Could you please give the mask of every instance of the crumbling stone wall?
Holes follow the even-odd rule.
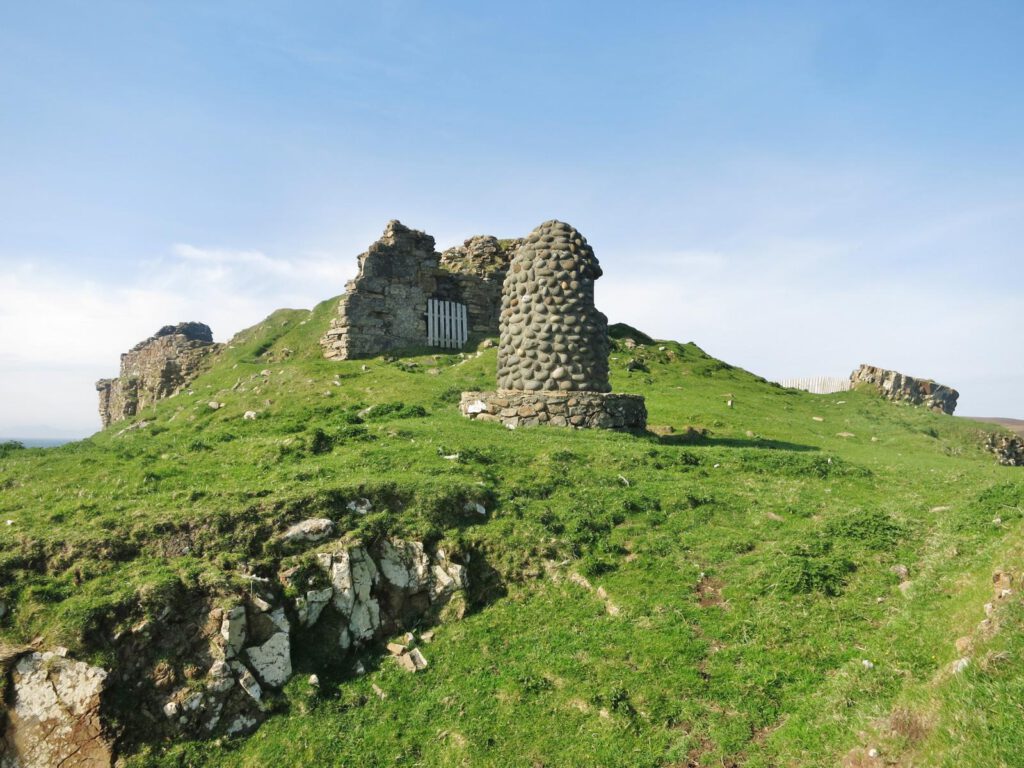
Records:
[[[165,326],[121,356],[119,377],[110,379],[102,379],[95,384],[99,395],[99,411],[103,427],[134,416],[144,407],[178,392],[196,377],[211,353],[221,346],[214,343],[210,327],[200,322],[185,322],[174,325]]]
[[[594,281],[603,274],[592,249],[580,233],[568,224],[552,220],[538,226],[517,250],[504,283],[500,325],[500,343],[498,357],[498,389],[531,391],[542,390],[609,392],[607,319],[594,305]]]
[[[498,330],[501,288],[516,241],[501,241],[489,236],[472,237],[462,245],[438,255],[433,237],[392,220],[388,224],[382,237],[360,255],[358,276],[347,284],[345,293],[339,301],[337,315],[321,341],[325,358],[338,360],[368,357],[427,345],[426,312],[428,298],[439,299],[466,304],[470,338],[495,335]]]
[[[931,410],[953,415],[959,395],[957,390],[937,383],[933,380],[917,379],[898,372],[867,365],[862,365],[850,375],[852,385],[867,384],[872,386],[884,397],[889,400],[925,406]]]
[[[1010,434],[989,434],[985,439],[985,448],[995,454],[999,463],[1005,466],[1024,466],[1024,438]]]

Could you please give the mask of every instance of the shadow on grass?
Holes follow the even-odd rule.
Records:
[[[712,437],[689,428],[686,432],[677,434],[659,435],[648,432],[644,436],[648,439],[660,445],[671,446],[716,447],[770,450],[777,450],[799,452],[819,452],[820,447],[771,439]]]

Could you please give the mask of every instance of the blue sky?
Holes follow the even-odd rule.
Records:
[[[961,413],[1023,417],[1024,358],[1018,341],[1024,276],[1024,4],[1018,2],[728,2],[389,2],[374,3],[132,2],[6,3],[0,10],[0,427],[0,434],[86,434],[98,427],[92,381],[116,371],[118,354],[165,323],[192,318],[209,322],[221,341],[280,306],[307,306],[341,291],[360,253],[392,217],[433,234],[443,248],[478,232],[517,237],[550,217],[570,221],[589,238],[605,268],[597,299],[607,315],[663,337],[696,341],[711,353],[769,377],[846,373],[864,361],[932,377],[961,389]]]

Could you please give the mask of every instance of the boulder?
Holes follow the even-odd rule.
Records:
[[[288,632],[278,632],[260,646],[247,648],[245,652],[255,674],[262,683],[270,687],[280,688],[288,681],[292,673],[292,665],[290,655],[290,640]]]
[[[55,766],[108,766],[112,763],[112,746],[104,735],[100,717],[100,700],[108,680],[107,672],[101,668],[64,658],[56,653],[35,653],[24,655],[14,664],[11,676],[11,703],[7,710],[6,753],[3,757],[3,765],[20,768],[51,768]]]

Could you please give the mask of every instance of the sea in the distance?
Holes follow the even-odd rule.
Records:
[[[48,448],[60,446],[74,441],[74,438],[35,438],[13,437],[0,437],[0,443],[11,441],[19,442],[27,448]]]

